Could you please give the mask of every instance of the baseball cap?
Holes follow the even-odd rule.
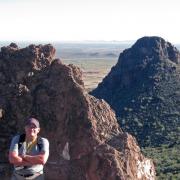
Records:
[[[25,125],[29,125],[33,124],[37,127],[35,128],[40,128],[40,125],[38,120],[34,118],[28,118],[25,123]]]

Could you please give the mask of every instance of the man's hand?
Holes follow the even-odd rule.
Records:
[[[23,156],[18,155],[18,153],[14,151],[13,152],[9,152],[9,162],[15,165],[22,166],[30,166],[33,164],[27,161],[23,158],[21,157]]]
[[[23,160],[28,162],[32,164],[40,164],[44,165],[46,162],[48,158],[48,157],[47,153],[42,153],[42,154],[31,156],[33,155],[25,155],[21,156]]]

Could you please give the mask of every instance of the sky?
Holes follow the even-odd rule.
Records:
[[[144,36],[159,36],[172,43],[180,43],[180,0],[0,0],[0,41],[80,41],[88,40],[91,41],[123,41],[136,40]]]

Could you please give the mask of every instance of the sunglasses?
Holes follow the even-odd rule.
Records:
[[[31,124],[27,124],[26,126],[27,128],[36,129],[37,127],[35,125]]]

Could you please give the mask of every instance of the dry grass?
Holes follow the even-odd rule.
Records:
[[[86,59],[82,58],[84,59],[75,59],[71,60],[69,59],[65,59],[62,61],[66,64],[73,64],[81,68],[83,72],[83,79],[85,84],[85,88],[89,91],[97,87],[98,83],[100,83],[104,77],[108,74],[111,68],[116,64],[117,60],[117,58],[112,59],[102,59],[92,58]]]

